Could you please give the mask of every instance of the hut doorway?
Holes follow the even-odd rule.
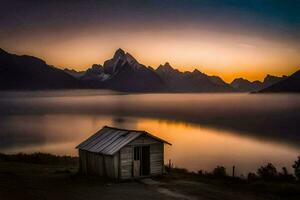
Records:
[[[138,146],[134,147],[134,153],[133,172],[133,176],[136,177],[142,176],[146,176],[150,175],[150,146]]]

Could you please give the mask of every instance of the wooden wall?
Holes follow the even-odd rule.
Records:
[[[89,175],[94,175],[103,176],[111,178],[118,178],[118,167],[118,160],[117,155],[115,156],[108,156],[100,154],[93,153],[79,149],[79,169],[81,173]]]
[[[132,178],[133,162],[133,150],[132,146],[126,145],[128,146],[123,147],[120,151],[120,178],[123,179],[127,179]]]
[[[163,174],[164,162],[164,156],[163,158],[164,152],[164,144],[160,142],[161,143],[151,144],[150,147],[150,174],[153,175],[161,175]]]
[[[164,149],[164,145],[163,143],[152,138],[146,135],[142,135],[131,142],[120,150],[120,178],[123,179],[129,179],[133,177],[133,150],[134,146],[150,145],[150,175],[162,175],[163,173],[164,161],[163,162]]]
[[[93,153],[79,149],[79,169],[81,173],[89,175],[95,175],[104,176],[112,178],[129,179],[133,177],[133,150],[134,146],[150,145],[150,175],[162,175],[164,166],[164,143],[156,140],[146,135],[142,135],[137,138],[124,147],[117,153],[113,156],[108,156],[100,154]]]

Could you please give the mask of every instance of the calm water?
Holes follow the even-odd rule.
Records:
[[[254,171],[263,164],[271,162],[278,167],[286,166],[290,169],[293,162],[300,153],[300,95],[260,95],[238,94],[142,94],[130,95],[113,93],[109,91],[63,91],[53,92],[18,92],[0,93],[0,151],[5,153],[30,152],[48,152],[63,155],[78,155],[75,146],[105,125],[115,126],[125,128],[145,130],[170,142],[173,146],[166,146],[165,162],[171,159],[175,166],[183,167],[192,170],[204,169],[209,171],[219,164],[230,168],[235,165],[239,174],[245,174],[250,171]]]

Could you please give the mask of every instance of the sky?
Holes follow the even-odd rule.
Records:
[[[263,79],[268,73],[279,76],[288,75],[300,68],[300,0],[147,0],[143,1],[137,0],[128,1],[122,0],[105,0],[101,1],[91,0],[54,1],[36,0],[17,1],[13,0],[1,0],[0,13],[0,47],[12,53],[32,55],[44,59],[48,64],[63,68],[72,68],[78,70],[85,70],[94,63],[101,64],[112,56],[116,49],[121,48],[133,55],[140,63],[156,68],[161,64],[168,62],[174,67],[182,71],[197,69],[210,75],[218,75],[228,82],[237,77],[242,77],[250,80]]]

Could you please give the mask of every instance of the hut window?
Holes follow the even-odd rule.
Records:
[[[140,147],[134,147],[134,160],[140,160]]]

